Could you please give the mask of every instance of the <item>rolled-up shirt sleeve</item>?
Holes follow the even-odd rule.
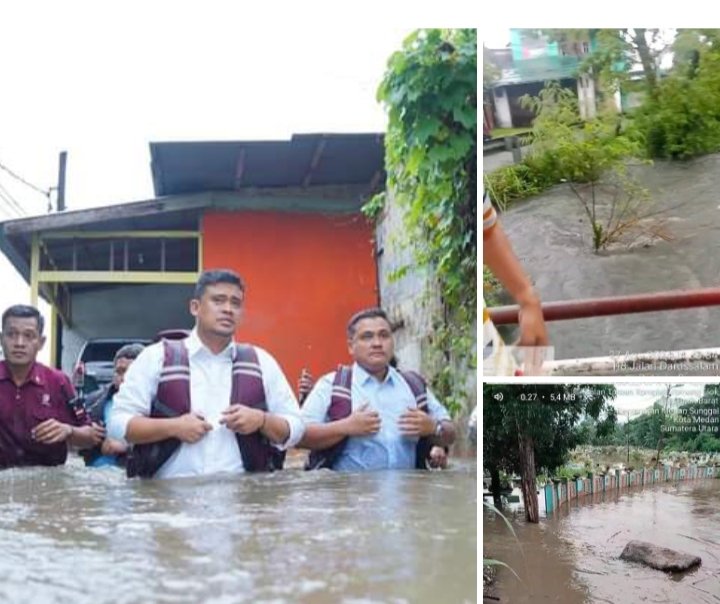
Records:
[[[119,390],[114,397],[107,428],[108,437],[126,442],[127,426],[131,419],[138,416],[148,417],[151,412],[151,404],[156,392],[162,367],[163,357],[162,343],[157,343],[146,348],[130,365],[125,375],[124,381]]]
[[[264,389],[268,411],[286,420],[289,426],[289,435],[285,442],[272,444],[280,450],[285,450],[296,445],[302,438],[306,429],[301,417],[299,405],[290,385],[276,360],[268,353],[261,348],[255,347],[262,373]]]

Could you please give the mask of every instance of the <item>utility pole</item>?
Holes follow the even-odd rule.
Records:
[[[67,151],[61,151],[59,157],[59,166],[58,181],[57,194],[56,211],[61,212],[65,210],[65,187],[66,175]]]

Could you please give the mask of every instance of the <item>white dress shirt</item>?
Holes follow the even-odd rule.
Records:
[[[190,370],[190,393],[191,411],[202,415],[212,426],[212,430],[195,443],[183,443],[160,469],[155,477],[163,478],[212,474],[218,472],[240,472],[244,469],[235,433],[220,423],[222,412],[229,406],[232,382],[232,343],[218,354],[212,353],[199,339],[194,329],[185,341],[188,351]],[[147,347],[129,367],[122,386],[115,396],[108,428],[109,437],[125,440],[128,422],[135,416],[150,416],[152,401],[156,394],[164,356],[163,344],[160,342]],[[281,451],[293,446],[303,437],[304,428],[296,398],[277,361],[263,349],[255,347],[263,378],[263,384],[268,411],[287,420],[290,428],[289,438],[283,443],[273,445]]]

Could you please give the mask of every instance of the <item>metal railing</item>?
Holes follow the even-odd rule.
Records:
[[[669,351],[662,351],[547,361],[543,365],[543,373],[553,375],[615,375],[619,374],[652,375],[720,375],[720,347]],[[648,312],[715,306],[720,306],[720,288],[703,288],[691,290],[681,290],[624,296],[596,298],[568,301],[548,302],[541,304],[545,321],[555,321]],[[488,307],[490,317],[496,326],[518,323],[519,306]]]

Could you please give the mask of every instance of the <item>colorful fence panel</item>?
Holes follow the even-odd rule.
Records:
[[[701,466],[693,465],[688,467],[676,468],[669,466],[654,469],[644,468],[640,470],[626,471],[616,470],[603,474],[595,474],[591,473],[585,478],[554,480],[544,485],[545,508],[547,514],[551,514],[564,503],[576,499],[583,499],[588,495],[641,486],[658,484],[662,482],[696,480],[716,477],[720,470],[714,466]]]

